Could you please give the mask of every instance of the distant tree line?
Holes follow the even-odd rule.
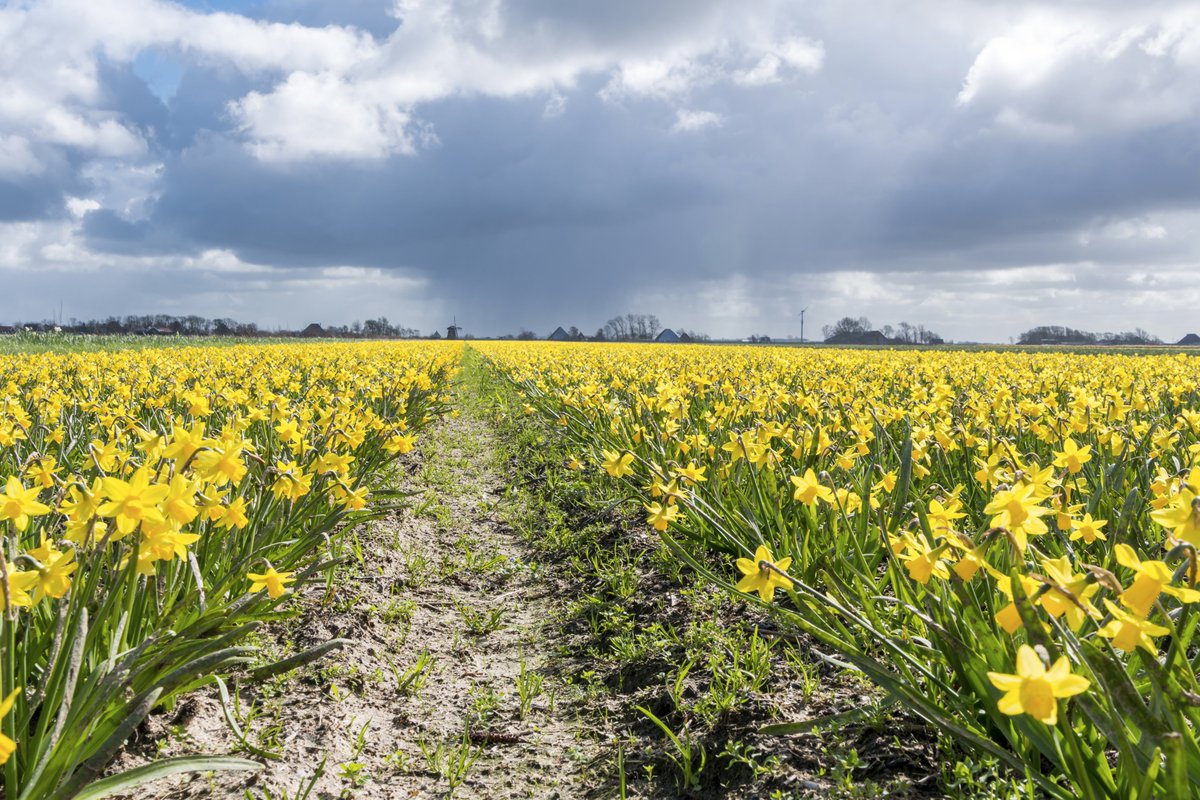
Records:
[[[823,326],[822,333],[827,344],[941,344],[945,342],[940,335],[921,324],[914,325],[907,322],[900,322],[897,326],[885,325],[876,330],[868,318],[846,316],[831,325]]]
[[[284,328],[264,330],[254,323],[242,323],[230,318],[206,318],[194,315],[180,316],[156,314],[118,316],[82,321],[73,318],[63,325],[53,321],[30,323],[17,322],[15,327],[39,331],[59,330],[70,333],[89,334],[120,334],[253,337],[262,336],[282,337],[302,335],[353,338],[416,338],[422,334],[415,329],[393,324],[385,317],[339,326],[324,326],[314,323],[299,331]]]
[[[1047,325],[1033,328],[1021,333],[1016,343],[1024,345],[1069,344],[1131,345],[1145,345],[1162,344],[1162,339],[1140,328],[1134,330],[1118,333],[1108,332],[1098,333],[1080,330],[1064,326]]]
[[[391,324],[385,316],[377,319],[368,319],[360,325],[356,320],[348,329],[344,326],[340,328],[335,327],[325,329],[329,331],[336,331],[338,335],[361,336],[368,338],[418,338],[421,334],[417,329]]]
[[[614,317],[590,336],[574,325],[561,330],[567,341],[647,341],[654,340],[665,330],[656,315],[628,313]],[[679,328],[674,331],[680,341],[710,341],[711,337],[707,333]],[[502,340],[533,340],[541,338],[533,331],[522,327],[517,334],[505,334],[497,337]],[[549,338],[563,338],[557,329]]]
[[[643,314],[627,313],[612,318],[599,330],[594,338],[599,340],[620,341],[640,341],[653,340],[663,328],[655,314]]]

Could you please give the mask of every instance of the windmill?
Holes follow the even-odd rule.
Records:
[[[805,340],[804,337],[804,317],[808,307],[804,307],[799,313],[800,321],[800,343],[803,344]]]
[[[457,320],[455,315],[453,324],[447,327],[447,339],[457,339],[462,327],[457,325]]]

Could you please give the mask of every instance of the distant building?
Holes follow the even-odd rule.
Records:
[[[449,340],[457,339],[462,328],[455,323],[447,327],[446,339],[451,339]]]
[[[569,341],[571,336],[559,325],[547,338],[550,341]]]
[[[677,343],[680,341],[680,337],[670,328],[664,328],[655,339],[656,342],[663,343]]]
[[[685,331],[679,335],[679,343],[688,343],[693,341],[692,336]]]
[[[303,329],[300,334],[301,337],[310,338],[323,338],[327,336],[327,334],[319,323],[311,323]]]
[[[1186,346],[1200,346],[1200,336],[1195,333],[1188,333],[1176,344]]]

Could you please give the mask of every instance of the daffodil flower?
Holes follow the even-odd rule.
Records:
[[[1026,548],[1028,536],[1045,534],[1048,530],[1047,525],[1039,517],[1051,513],[1051,509],[1038,505],[1035,484],[1030,483],[1014,487],[997,493],[985,508],[984,513],[993,515],[990,522],[991,527],[1002,527],[1012,534],[1019,550],[1023,552]]]
[[[1173,537],[1195,545],[1200,545],[1200,497],[1188,486],[1183,486],[1166,507],[1151,512],[1151,517],[1155,522],[1171,531]]]
[[[1103,532],[1103,528],[1108,524],[1106,520],[1094,520],[1090,513],[1086,513],[1081,520],[1071,520],[1070,525],[1071,532],[1068,538],[1073,541],[1082,539],[1086,544],[1090,544],[1097,540],[1107,540],[1106,536]]]
[[[1071,629],[1077,630],[1088,616],[1098,617],[1099,613],[1090,602],[1090,598],[1099,591],[1099,585],[1084,574],[1074,572],[1068,555],[1055,559],[1043,558],[1042,563],[1043,569],[1048,577],[1054,582],[1055,586],[1044,592],[1039,588],[1040,596],[1038,602],[1052,617],[1057,618],[1064,615]]]
[[[671,522],[675,521],[679,516],[679,510],[677,506],[669,504],[662,504],[655,502],[644,506],[649,515],[646,522],[654,527],[654,529],[661,532],[666,530]]]
[[[10,476],[7,481],[5,490],[0,496],[0,520],[10,520],[19,531],[23,531],[27,528],[31,517],[48,514],[51,510],[48,506],[37,501],[37,497],[41,490],[37,487],[26,489],[17,476]]]
[[[1170,594],[1185,603],[1200,602],[1200,591],[1171,585],[1172,573],[1169,567],[1162,561],[1152,560],[1143,561],[1139,559],[1132,547],[1126,544],[1117,544],[1114,549],[1118,563],[1134,571],[1135,575],[1133,582],[1120,596],[1121,603],[1143,618],[1147,617],[1160,594]]]
[[[252,573],[247,573],[247,578],[252,581],[251,593],[259,592],[265,589],[273,600],[282,596],[286,591],[286,584],[295,582],[294,572],[278,572],[272,567],[268,567],[265,573],[260,574]]]
[[[16,742],[6,735],[0,732],[0,765],[5,764],[15,751],[17,746]],[[21,688],[17,688],[11,691],[0,704],[0,721],[11,711],[16,698],[21,692]]]
[[[821,484],[813,469],[809,468],[802,476],[791,475],[789,479],[794,486],[793,499],[807,505],[815,505],[820,500],[831,504],[835,500],[833,490]]]
[[[1109,600],[1105,600],[1105,605],[1112,619],[1096,632],[1102,637],[1112,639],[1113,646],[1125,652],[1131,652],[1137,647],[1141,647],[1153,656],[1157,657],[1158,651],[1151,637],[1169,634],[1169,629],[1158,625],[1124,610]]]
[[[384,445],[384,449],[391,454],[404,454],[409,452],[414,448],[416,440],[415,435],[396,435],[389,438]]]
[[[634,460],[634,454],[627,452],[621,453],[607,450],[603,450],[603,458],[602,467],[609,476],[615,478],[621,478],[633,473],[632,464]]]
[[[994,615],[994,619],[1001,628],[1011,635],[1021,628],[1024,624],[1015,602],[1013,601]],[[1032,597],[1042,585],[1038,580],[1023,575],[1019,576],[1021,587],[1027,597]],[[1014,595],[1013,582],[1010,576],[1000,573],[993,576],[997,578],[997,587],[1011,599]],[[993,571],[989,567],[989,572]]]
[[[58,550],[50,539],[44,539],[39,547],[29,551],[29,555],[41,562],[42,568],[37,571],[38,581],[33,598],[33,604],[37,603],[46,595],[56,599],[63,597],[69,589],[72,575],[78,567],[73,548],[66,551]]]
[[[1069,660],[1063,655],[1047,670],[1037,652],[1030,645],[1022,644],[1018,650],[1016,661],[1016,674],[988,672],[988,677],[994,686],[1005,693],[998,702],[998,708],[1002,713],[1010,716],[1027,714],[1048,725],[1055,725],[1057,721],[1057,700],[1073,696],[1086,691],[1090,684],[1086,677],[1071,674]]]
[[[792,558],[786,557],[775,562],[767,546],[760,545],[757,549],[753,560],[745,558],[739,558],[736,563],[738,569],[743,575],[736,588],[743,592],[757,591],[764,602],[771,602],[776,588],[791,589],[794,583],[783,574],[791,566]]]
[[[675,475],[676,477],[689,483],[702,483],[708,479],[705,477],[706,467],[697,467],[694,462],[690,461],[686,467],[675,469]]]
[[[1083,465],[1091,461],[1091,445],[1080,447],[1070,437],[1063,442],[1063,451],[1055,453],[1054,466],[1067,469],[1069,474],[1075,475],[1082,470]]]
[[[128,482],[114,477],[105,477],[102,482],[103,492],[110,500],[97,509],[98,516],[114,519],[118,532],[123,536],[133,532],[142,522],[157,523],[165,520],[158,506],[172,490],[168,486],[151,483],[152,473],[147,467],[136,470]]]
[[[912,579],[923,585],[927,585],[932,575],[944,580],[949,579],[949,570],[943,558],[949,545],[944,543],[935,547],[923,533],[905,532],[901,540],[902,549],[899,555]]]
[[[39,573],[35,570],[22,571],[17,569],[15,564],[7,561],[8,599],[12,607],[19,608],[29,608],[35,603],[29,592],[39,586]],[[5,593],[0,590],[0,610],[9,610],[5,602]]]

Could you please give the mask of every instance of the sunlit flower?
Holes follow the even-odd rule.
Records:
[[[743,592],[758,592],[763,601],[770,602],[777,587],[790,591],[794,583],[784,574],[792,563],[792,557],[786,557],[776,562],[766,546],[760,545],[757,549],[753,560],[745,558],[739,558],[736,563],[738,569],[743,575],[736,588]]]
[[[1048,670],[1033,647],[1023,644],[1018,649],[1016,661],[1016,674],[988,672],[988,677],[994,686],[1005,693],[998,702],[999,711],[1007,715],[1027,714],[1048,725],[1055,725],[1057,721],[1057,700],[1077,695],[1087,690],[1090,683],[1085,677],[1071,674],[1069,660],[1063,655]]]

